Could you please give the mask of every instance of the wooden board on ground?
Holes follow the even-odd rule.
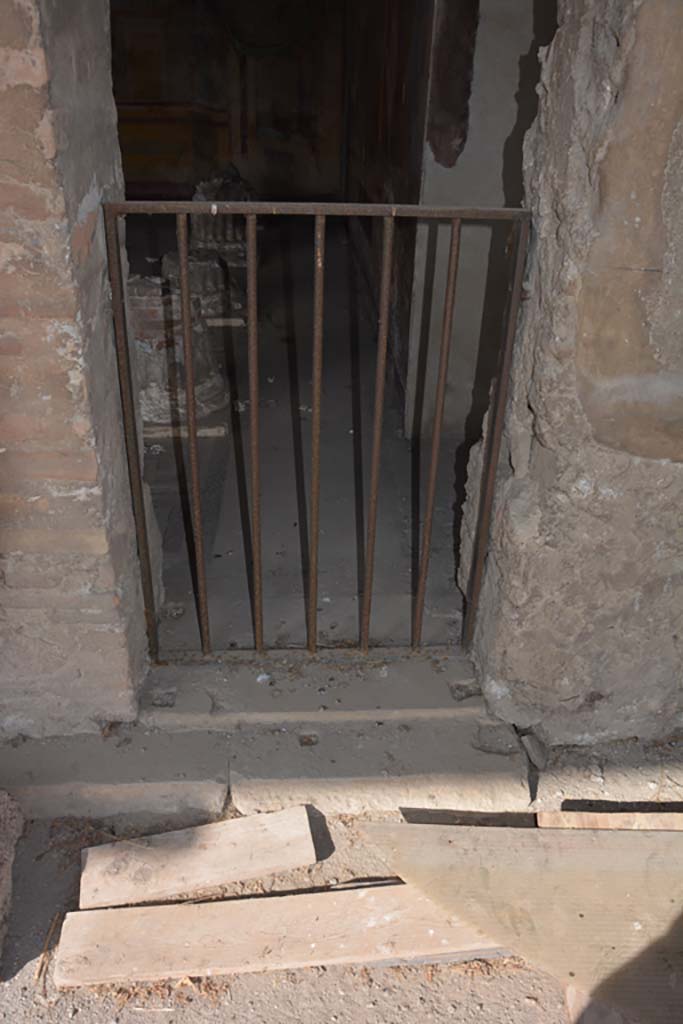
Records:
[[[577,811],[545,811],[536,814],[538,828],[576,829],[638,830],[683,831],[683,813],[677,812],[599,812]]]
[[[67,915],[56,957],[55,981],[59,988],[233,974],[335,964],[389,964],[467,960],[499,954],[473,931],[408,885],[393,884],[353,889],[216,902],[73,912]]]
[[[80,896],[80,909],[130,905],[195,895],[235,881],[246,880],[310,865],[317,860],[306,807],[300,806],[273,813],[233,819],[212,824],[89,848],[83,851]]]
[[[683,835],[677,832],[522,829],[394,824],[361,825],[361,832],[382,851],[388,867],[443,907],[537,966],[590,993],[594,1000],[623,1009],[627,1017],[654,1024],[681,1024],[683,1000]]]

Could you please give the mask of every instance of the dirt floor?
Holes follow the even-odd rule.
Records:
[[[170,985],[58,993],[52,982],[52,953],[43,954],[52,922],[68,910],[76,908],[81,847],[108,840],[109,830],[98,831],[90,822],[69,822],[29,824],[19,845],[15,862],[13,911],[3,957],[0,990],[0,1020],[20,1024],[76,1020],[80,1024],[140,1024],[144,1022],[240,1022],[296,1021],[302,1024],[377,1022],[383,1024],[445,1020],[486,1024],[569,1024],[559,983],[513,958],[450,965],[382,968],[350,967],[319,968],[209,980],[189,979]],[[359,845],[352,821],[339,819],[316,829],[316,841],[321,859],[314,867],[267,880],[230,887],[217,896],[342,884],[347,879],[386,877],[386,867]],[[44,977],[36,978],[41,959],[47,967]]]

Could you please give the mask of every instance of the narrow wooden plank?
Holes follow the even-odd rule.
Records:
[[[277,812],[224,821],[212,824],[89,848],[83,851],[80,896],[80,909],[110,907],[158,901],[205,892],[230,882],[247,880],[316,863],[316,855],[306,809],[302,805]]]
[[[610,812],[546,811],[537,813],[536,820],[538,828],[615,830],[626,830],[683,831],[683,813],[677,812]]]
[[[59,988],[245,973],[337,964],[389,964],[452,961],[498,955],[500,951],[409,885],[389,885],[245,900],[74,912],[66,916],[56,960],[55,981]]]
[[[619,1008],[627,1017],[649,1024],[679,1024],[683,1018],[683,974],[680,970],[683,920],[683,835],[677,832],[576,830],[381,824],[360,824],[360,832],[381,850],[389,868],[448,911],[456,911],[468,924],[565,982],[591,994],[594,1001]]]

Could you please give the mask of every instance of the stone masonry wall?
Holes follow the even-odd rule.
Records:
[[[544,58],[539,116],[525,143],[526,198],[534,214],[534,237],[527,282],[528,296],[517,342],[504,452],[474,649],[486,696],[494,712],[549,744],[582,744],[633,736],[650,739],[668,736],[683,724],[681,661],[683,638],[683,74],[683,4],[678,0],[565,0],[560,4],[558,33]],[[463,541],[470,543],[475,502],[470,502]]]
[[[7,0],[0,21],[0,588],[0,735],[36,735],[96,729],[101,721],[133,719],[136,711],[135,689],[145,666],[144,626],[120,416],[109,303],[101,201],[123,195],[111,80],[108,0]]]

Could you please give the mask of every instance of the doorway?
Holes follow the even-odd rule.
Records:
[[[418,217],[392,217],[392,249],[383,275],[386,225],[380,206],[419,205],[428,121],[430,71],[439,5],[362,5],[334,0],[321,5],[258,1],[246,12],[235,3],[205,0],[201,18],[174,4],[112,3],[114,88],[129,201],[188,202],[187,278],[194,367],[194,428],[188,421],[182,270],[176,233],[178,208],[150,215],[126,207],[129,330],[137,367],[144,440],[144,481],[152,496],[146,518],[160,531],[156,554],[150,540],[150,576],[160,657],[182,657],[197,651],[272,648],[454,646],[462,635],[463,597],[458,583],[459,531],[467,463],[455,456],[462,439],[447,430],[453,416],[448,392],[437,415],[438,377],[425,376],[418,387],[432,390],[432,416],[411,425],[406,410],[416,399],[411,363]],[[254,287],[259,309],[250,308],[246,207],[223,208],[222,203],[349,201],[373,207],[367,216],[328,216],[324,223],[325,269],[317,288],[324,311],[321,323],[320,389],[316,400],[314,206],[293,215],[258,217]],[[509,246],[489,387],[500,366],[507,324],[514,321],[517,299],[513,291],[523,215],[507,211]],[[443,325],[446,281],[438,281],[436,264],[424,288]],[[384,314],[387,347],[381,417],[377,419],[377,366]],[[442,203],[441,231],[460,231],[460,213]],[[253,330],[259,347],[256,390],[249,366]],[[449,345],[470,346],[473,338],[458,336],[458,302]],[[368,582],[373,571],[371,618],[368,625]],[[419,339],[438,355],[440,340]],[[447,429],[433,447],[436,421]],[[387,278],[387,305],[382,314],[382,280]],[[222,213],[197,213],[202,202]],[[384,58],[370,61],[372,45]]]

